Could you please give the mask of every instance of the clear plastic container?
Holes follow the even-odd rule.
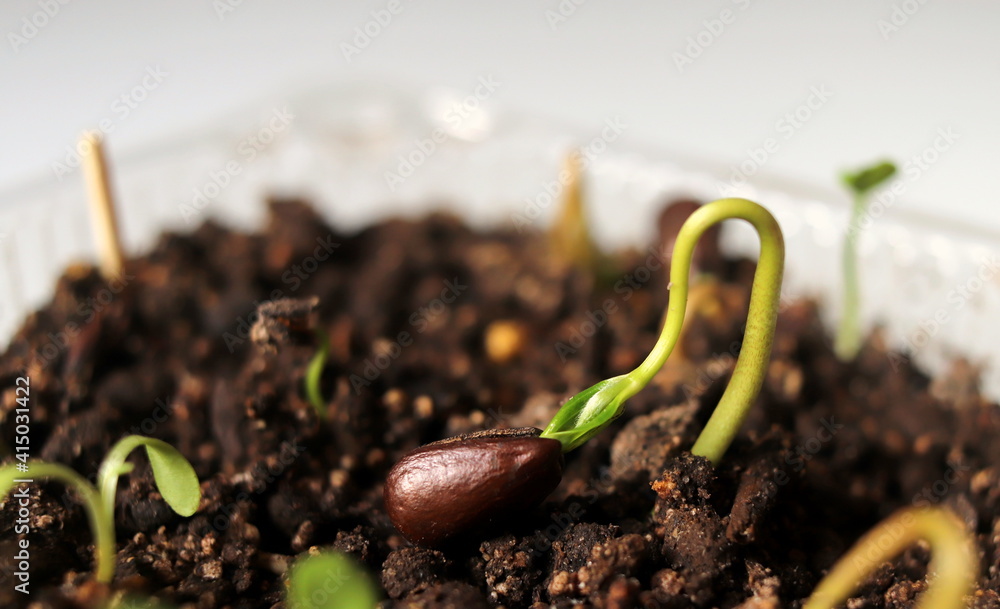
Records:
[[[848,220],[847,194],[763,178],[755,180],[755,187],[730,188],[728,167],[681,162],[662,151],[628,148],[616,141],[613,116],[601,124],[573,127],[470,100],[447,90],[407,90],[357,84],[304,92],[278,101],[261,100],[207,128],[127,154],[117,154],[113,139],[109,144],[123,240],[129,254],[140,254],[163,229],[190,229],[209,216],[248,230],[259,226],[268,194],[298,195],[309,199],[340,227],[357,228],[389,215],[417,216],[433,209],[450,209],[474,225],[547,226],[558,205],[558,173],[567,151],[583,146],[590,152],[585,176],[588,208],[598,242],[605,247],[641,246],[653,238],[653,219],[663,201],[680,194],[706,200],[735,195],[756,199],[774,213],[784,229],[787,246],[785,293],[787,298],[812,297],[822,302],[830,327],[839,316],[841,285],[841,247]],[[1000,399],[1000,369],[994,356],[1000,337],[1000,235],[907,212],[899,201],[887,209],[872,208],[873,221],[860,236],[862,316],[866,329],[880,323],[890,342],[934,374],[959,356],[983,367],[982,388],[992,399]],[[7,296],[0,305],[0,344],[5,344],[29,311],[45,302],[62,267],[75,260],[94,258],[81,172],[77,169],[67,176],[0,194],[0,286]],[[753,254],[758,244],[750,228],[733,223],[724,230],[729,252]]]

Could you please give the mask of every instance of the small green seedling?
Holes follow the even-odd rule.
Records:
[[[329,340],[324,332],[317,330],[316,335],[319,346],[317,352],[309,362],[304,379],[304,388],[307,399],[315,410],[320,420],[324,420],[326,416],[326,401],[323,397],[321,389],[321,377],[329,355],[330,346]]]
[[[124,461],[135,448],[144,447],[149,458],[157,488],[169,506],[182,516],[191,516],[197,509],[201,496],[198,479],[191,465],[177,450],[161,440],[130,434],[113,446],[100,466],[96,486],[63,464],[29,461],[27,472],[19,472],[13,464],[0,467],[0,497],[4,497],[21,480],[53,479],[64,483],[80,495],[95,539],[96,579],[102,583],[110,583],[114,576],[116,549],[114,518],[114,503],[118,478],[133,469],[133,465]]]
[[[328,551],[298,559],[290,571],[287,609],[373,609],[380,600],[377,586],[365,569],[350,557],[340,552]]]
[[[971,593],[978,567],[974,552],[974,543],[962,522],[951,512],[941,508],[907,508],[894,514],[870,531],[838,561],[817,587],[802,609],[832,609],[847,600],[851,593],[882,563],[891,559],[919,540],[926,540],[931,547],[932,561],[928,572],[935,572],[936,576],[918,602],[917,609],[961,609],[965,607],[964,598]]]
[[[192,516],[197,510],[201,496],[198,478],[191,465],[177,450],[162,440],[138,435],[129,435],[118,441],[107,454],[99,469],[98,476],[98,486],[108,514],[113,514],[115,496],[119,475],[132,472],[134,465],[125,461],[129,454],[138,447],[145,447],[157,488],[166,502],[174,511],[183,516]]]
[[[767,370],[778,311],[784,263],[784,241],[779,225],[765,208],[747,199],[727,198],[706,204],[690,216],[677,235],[671,261],[670,278],[670,297],[663,327],[659,339],[646,359],[632,372],[599,382],[567,400],[540,436],[560,441],[565,452],[580,446],[621,414],[626,400],[642,389],[663,366],[678,341],[686,309],[691,262],[697,241],[708,228],[726,219],[744,219],[758,231],[761,243],[760,254],[753,282],[744,342],[729,384],[708,423],[692,449],[693,453],[718,463],[738,431],[761,387]]]
[[[859,316],[860,298],[856,236],[857,231],[869,202],[870,193],[896,174],[896,166],[888,161],[882,161],[871,166],[843,176],[843,182],[852,193],[853,201],[850,223],[843,246],[843,312],[834,347],[837,357],[844,361],[852,360],[860,350],[862,339]]]

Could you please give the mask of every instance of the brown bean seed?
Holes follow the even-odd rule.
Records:
[[[561,444],[555,440],[539,437],[539,429],[519,428],[479,432],[428,444],[409,453],[389,471],[384,491],[386,510],[396,528],[411,542],[430,547],[439,546],[461,535],[489,528],[505,519],[534,508],[558,485],[562,475],[563,461]]]

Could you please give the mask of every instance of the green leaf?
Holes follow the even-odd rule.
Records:
[[[165,501],[174,511],[183,516],[191,516],[196,512],[201,499],[200,484],[194,469],[181,453],[165,442],[157,441],[152,441],[145,444],[146,449],[156,484]]]
[[[193,468],[177,450],[162,440],[138,435],[129,435],[118,441],[108,452],[99,469],[98,476],[98,486],[106,511],[110,514],[114,514],[114,504],[119,476],[132,470],[132,465],[125,460],[131,452],[140,446],[145,447],[151,465],[155,483],[163,498],[174,511],[183,516],[189,516],[196,512],[201,496],[199,482]]]
[[[848,173],[843,176],[844,183],[857,195],[864,195],[885,182],[895,175],[897,171],[896,167],[892,162],[886,161],[882,161],[878,163],[853,173]]]
[[[297,560],[290,573],[287,609],[372,609],[379,601],[378,590],[371,577],[362,566],[343,553],[329,551]]]
[[[556,439],[562,443],[564,453],[580,446],[621,414],[625,400],[632,396],[637,390],[636,383],[626,374],[601,381],[575,395],[563,405],[542,433],[541,437]]]

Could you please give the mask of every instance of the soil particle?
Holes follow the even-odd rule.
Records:
[[[630,578],[634,579],[642,574],[642,569],[650,558],[649,543],[639,534],[628,534],[593,546],[589,560],[574,573],[561,572],[557,573],[549,587],[550,596],[573,595],[584,597],[598,597],[602,591],[607,591],[607,602],[613,602],[620,604],[627,598],[632,598],[637,591],[628,582]],[[554,590],[556,578],[567,573],[560,585],[561,591]]]
[[[685,453],[676,458],[651,486],[658,496],[652,519],[658,524],[657,531],[662,540],[662,552],[667,561],[684,575],[686,582],[685,590],[699,606],[713,598],[711,582],[726,570],[732,561],[730,544],[726,537],[726,521],[716,511],[710,500],[717,481],[714,469],[707,459]]]
[[[792,480],[792,475],[787,470],[787,461],[791,453],[777,437],[760,442],[754,449],[754,453],[748,456],[746,465],[737,484],[735,497],[726,531],[726,538],[731,542],[743,544],[755,541],[760,533],[761,524],[776,503],[779,494]]]
[[[382,566],[382,584],[390,598],[398,599],[416,592],[422,591],[433,584],[441,582],[445,577],[449,566],[445,555],[439,551],[415,547],[407,547],[390,552]]]
[[[738,605],[736,609],[778,609],[782,606],[779,594],[781,586],[781,580],[769,569],[754,561],[747,561],[746,569],[748,577],[748,589],[753,595]]]
[[[268,352],[276,352],[278,347],[293,338],[303,341],[303,336],[308,337],[315,322],[314,313],[319,301],[317,296],[303,299],[284,298],[260,303],[255,312],[256,319],[250,331],[250,339],[257,346]]]
[[[632,418],[617,435],[610,449],[611,471],[615,477],[627,480],[637,480],[646,483],[660,476],[668,462],[693,443],[699,429],[695,416],[699,406],[694,400],[683,404],[657,410],[649,414]]]
[[[479,559],[473,562],[473,570],[483,581],[488,591],[489,602],[510,606],[525,606],[534,600],[536,587],[542,578],[547,554],[539,551],[539,546],[530,538],[523,538],[508,534],[483,542],[479,548]]]
[[[467,583],[455,582],[447,582],[439,584],[433,584],[401,600],[391,601],[385,601],[380,605],[380,609],[490,609],[491,605],[483,599],[479,590]]]

